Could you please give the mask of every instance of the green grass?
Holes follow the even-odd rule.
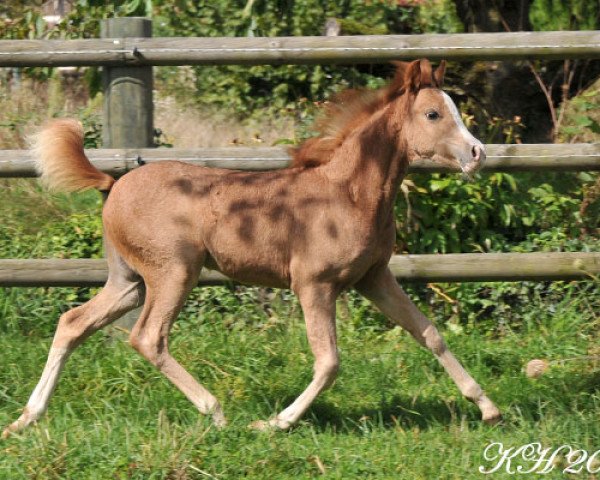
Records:
[[[279,295],[268,318],[251,290],[230,292],[223,288],[196,293],[173,330],[171,349],[176,357],[204,384],[220,398],[231,425],[218,431],[175,389],[115,334],[99,333],[73,354],[46,416],[37,426],[0,444],[0,479],[80,479],[311,478],[321,476],[323,468],[327,478],[425,479],[482,477],[478,465],[493,466],[482,458],[483,449],[492,441],[515,447],[538,440],[548,447],[570,444],[592,452],[600,448],[600,376],[597,363],[572,361],[554,365],[538,380],[525,378],[522,366],[533,358],[558,359],[589,354],[598,344],[598,317],[585,305],[591,291],[564,300],[554,312],[542,311],[516,332],[470,327],[461,334],[444,331],[450,346],[506,414],[502,425],[491,427],[480,424],[478,409],[464,400],[434,359],[401,330],[374,327],[377,316],[354,299],[340,304],[338,319],[342,370],[334,386],[319,398],[300,424],[289,432],[258,433],[245,428],[251,421],[269,417],[293,399],[310,380],[312,362],[297,304],[284,294]],[[0,292],[0,312],[4,312],[0,340],[0,424],[15,420],[40,375],[49,346],[59,300],[68,297],[64,289],[6,289]],[[228,304],[216,306],[216,301],[230,298]],[[563,478],[556,471],[545,478]],[[492,478],[513,478],[504,472]]]

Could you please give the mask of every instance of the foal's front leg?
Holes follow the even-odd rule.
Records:
[[[390,270],[386,267],[364,279],[356,288],[362,294],[370,300],[387,316],[393,321],[409,331],[419,343],[430,350],[436,357],[456,384],[463,395],[478,406],[482,413],[482,420],[488,423],[495,423],[501,419],[501,413],[491,400],[484,393],[479,385],[462,366],[447,347],[443,339],[436,328],[420,311],[398,284]]]
[[[295,401],[272,419],[268,421],[258,421],[250,426],[261,430],[272,428],[287,429],[298,421],[319,394],[333,383],[339,368],[339,361],[336,342],[335,303],[337,292],[331,285],[310,285],[296,290],[304,314],[308,340],[315,359],[313,379],[305,390],[297,397]]]

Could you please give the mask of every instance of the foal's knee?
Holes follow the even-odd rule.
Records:
[[[336,353],[323,358],[318,360],[315,364],[315,374],[322,376],[325,380],[325,387],[330,386],[335,379],[339,371],[340,365],[339,357],[337,353]]]
[[[447,348],[445,343],[442,337],[435,326],[431,325],[424,330],[422,334],[424,344],[435,356],[442,354]]]
[[[130,333],[129,340],[130,345],[141,355],[151,363],[157,367],[160,368],[163,362],[164,355],[159,346],[158,342],[150,339],[142,333],[138,332],[135,329]]]

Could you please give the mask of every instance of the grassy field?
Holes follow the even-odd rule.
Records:
[[[477,409],[463,400],[435,360],[400,330],[376,327],[377,315],[352,296],[340,302],[338,320],[343,368],[335,386],[319,398],[300,425],[289,432],[257,433],[245,426],[255,419],[268,417],[292,399],[310,379],[311,362],[297,303],[280,293],[268,315],[249,291],[227,292],[225,288],[195,293],[172,334],[172,349],[177,358],[222,400],[231,425],[218,432],[190,403],[113,332],[96,335],[73,354],[45,419],[34,428],[0,444],[0,479],[77,479],[310,478],[325,475],[329,478],[460,479],[482,477],[477,468],[494,466],[481,457],[490,441],[513,447],[536,441],[548,448],[568,444],[593,452],[599,448],[600,378],[597,363],[573,361],[555,364],[539,380],[526,378],[522,366],[533,358],[558,359],[589,354],[598,344],[598,319],[585,304],[590,294],[565,299],[555,312],[542,311],[518,332],[483,332],[475,328],[460,334],[444,332],[450,345],[505,413],[504,423],[493,427],[480,425]],[[59,298],[65,298],[64,290],[4,290],[0,294],[2,364],[0,368],[0,424],[12,421],[29,396],[45,361]],[[230,304],[215,303],[230,296]],[[563,478],[555,471],[546,478]],[[494,478],[511,477],[506,474],[494,474]]]

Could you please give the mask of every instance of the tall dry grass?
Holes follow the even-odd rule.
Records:
[[[279,139],[293,139],[295,126],[292,118],[269,118],[243,121],[218,113],[191,106],[182,106],[172,97],[163,97],[158,91],[155,95],[155,126],[161,129],[168,142],[179,148],[195,148],[240,145],[271,145]],[[6,75],[0,75],[0,149],[26,149],[26,136],[47,118],[58,116],[78,116],[83,109],[100,111],[101,99],[90,100],[86,86],[79,75],[55,75],[46,81],[23,80],[18,86],[13,82],[6,81]]]
[[[46,116],[48,109],[48,89],[46,85],[32,82],[28,82],[18,87],[4,85],[0,92],[0,149],[18,149],[25,148],[26,144],[25,138],[28,131]]]
[[[244,121],[189,106],[180,106],[172,96],[155,100],[155,125],[162,130],[168,142],[179,148],[195,148],[240,145],[253,146],[264,145],[269,146],[281,139],[293,139],[295,126],[292,118],[267,118],[259,120],[255,119]]]
[[[73,116],[87,106],[89,97],[87,92],[87,88],[76,71],[65,75],[58,73],[45,80],[24,79],[18,82],[4,69],[0,75],[0,149],[19,149],[26,148],[26,136],[46,119],[55,116]]]

